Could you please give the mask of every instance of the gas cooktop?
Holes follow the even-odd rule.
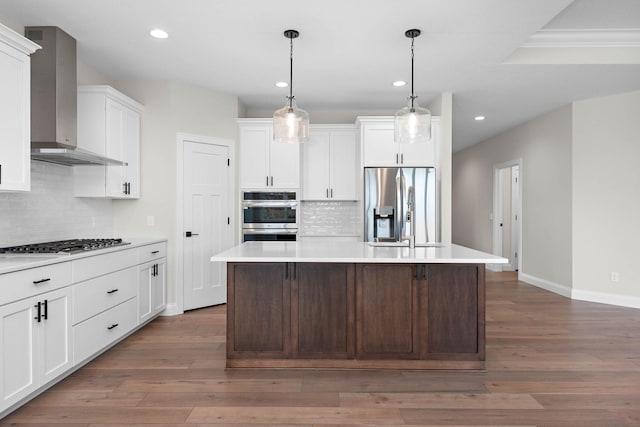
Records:
[[[107,238],[105,239],[74,239],[39,243],[0,248],[0,254],[71,254],[117,246],[126,245],[130,243],[124,241],[120,238]]]

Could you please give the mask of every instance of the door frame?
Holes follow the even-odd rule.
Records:
[[[498,256],[502,256],[502,235],[499,224],[502,199],[502,191],[500,175],[500,170],[517,166],[519,171],[518,184],[519,197],[517,202],[519,218],[518,225],[518,233],[519,237],[518,248],[517,271],[522,272],[522,224],[524,220],[522,210],[523,190],[522,179],[523,175],[522,168],[522,158],[518,158],[494,165],[493,176],[493,203],[492,226],[492,253]],[[488,264],[487,268],[493,271],[503,271],[503,264]]]
[[[230,212],[229,216],[232,229],[232,237],[236,234],[233,230],[236,230],[235,211],[236,202],[235,185],[235,145],[233,140],[231,139],[190,134],[178,132],[176,136],[176,226],[175,234],[176,248],[174,256],[175,266],[175,274],[174,278],[175,288],[175,309],[170,311],[172,315],[184,313],[184,266],[183,262],[184,252],[184,244],[182,232],[184,228],[184,214],[183,210],[184,184],[184,146],[186,142],[193,142],[212,145],[224,146],[228,148],[229,157],[230,158],[228,188],[229,194]]]

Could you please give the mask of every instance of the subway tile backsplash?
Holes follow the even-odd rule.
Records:
[[[74,188],[72,167],[36,161],[31,161],[31,192],[0,192],[0,247],[64,239],[113,237],[113,223],[112,202],[108,199],[75,198],[73,194]]]
[[[359,236],[361,233],[361,205],[359,202],[347,201],[342,202],[334,201],[322,202],[302,201],[300,205],[301,213],[299,223],[299,234],[303,236],[305,235],[332,236]]]

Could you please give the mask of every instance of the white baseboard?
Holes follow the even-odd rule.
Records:
[[[165,309],[162,313],[159,314],[162,316],[171,316],[183,314],[183,311],[178,309],[178,308],[176,303],[171,303],[167,305]]]
[[[537,287],[550,291],[568,298],[572,298],[572,288],[562,285],[543,279],[532,276],[522,272],[518,272],[518,280],[522,281]]]
[[[601,292],[589,291],[577,289],[572,289],[572,299],[584,301],[600,303],[633,308],[640,308],[640,298]]]
[[[640,298],[601,292],[574,289],[520,272],[518,279],[519,280],[540,288],[547,290],[571,299],[576,300],[599,303],[619,306],[633,308],[640,308]]]

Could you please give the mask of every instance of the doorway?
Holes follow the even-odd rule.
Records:
[[[226,269],[224,263],[211,263],[210,256],[233,246],[233,175],[231,163],[233,141],[216,138],[178,134],[178,205],[176,269],[176,299],[178,307],[182,311],[226,303]]]
[[[521,271],[521,186],[520,159],[505,163],[494,167],[494,185],[493,234],[493,254],[507,258],[509,263],[498,265],[497,271]]]

